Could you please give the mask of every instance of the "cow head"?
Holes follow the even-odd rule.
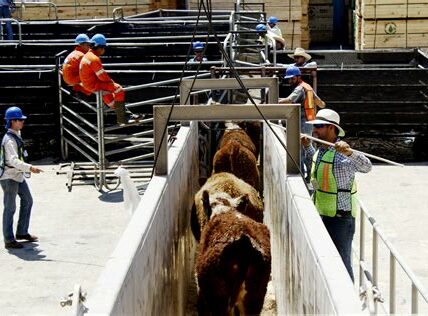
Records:
[[[249,202],[249,198],[247,194],[245,194],[236,198],[232,198],[228,193],[222,192],[216,192],[210,196],[208,191],[204,190],[202,195],[203,205],[206,216],[210,218],[215,215],[222,212],[226,212],[231,210],[235,210],[239,212],[244,213]]]

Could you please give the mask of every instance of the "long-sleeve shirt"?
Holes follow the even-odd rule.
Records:
[[[336,152],[333,164],[333,173],[335,176],[337,184],[337,188],[340,190],[349,190],[349,192],[338,191],[338,210],[351,211],[351,195],[350,191],[355,177],[355,173],[358,172],[367,173],[373,168],[370,160],[362,154],[353,151],[351,155],[349,156]],[[305,162],[310,164],[315,153],[315,148],[311,145],[308,147],[304,147]],[[319,151],[316,163],[317,165],[327,150],[336,150],[332,146],[327,149],[323,147],[318,148]]]
[[[97,82],[103,82],[112,83],[114,82],[107,73],[103,67],[100,57],[95,54],[92,49],[85,54],[81,60],[79,68],[79,73],[82,84],[84,88],[90,91],[95,91],[97,86]]]
[[[20,182],[24,182],[24,172],[29,172],[32,165],[20,160],[18,152],[18,146],[16,142],[11,136],[5,135],[8,139],[4,144],[5,156],[5,170],[3,174],[0,179],[1,180],[11,179]],[[12,129],[8,129],[8,132],[10,132],[21,138],[20,132],[18,132]]]

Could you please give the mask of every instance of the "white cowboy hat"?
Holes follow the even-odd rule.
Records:
[[[345,134],[345,132],[340,126],[340,117],[338,113],[333,110],[329,109],[321,109],[316,115],[316,116],[315,120],[305,122],[308,124],[314,125],[315,124],[330,124],[335,126],[338,128],[339,132],[338,136],[342,138]]]
[[[304,57],[306,61],[308,61],[312,58],[311,57],[308,53],[307,54],[303,48],[297,47],[294,52],[293,54],[288,54],[289,57],[294,58],[296,56],[300,56]]]

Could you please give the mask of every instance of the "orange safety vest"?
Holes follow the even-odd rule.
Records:
[[[305,92],[305,96],[304,105],[305,116],[307,121],[314,120],[316,115],[316,108],[314,102],[314,92],[312,87],[307,83],[303,81],[298,85],[303,87]]]
[[[85,54],[84,50],[79,46],[77,46],[66,58],[63,65],[63,78],[66,83],[70,85],[75,85],[80,83],[79,68],[79,67],[81,60]]]
[[[101,82],[105,82],[112,83],[114,82],[103,68],[100,57],[95,54],[92,49],[84,55],[80,63],[80,77],[83,87],[88,90],[92,92],[96,91],[96,87],[97,83]]]

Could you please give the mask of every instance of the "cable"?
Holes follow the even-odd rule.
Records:
[[[248,98],[255,107],[260,116],[267,125],[273,134],[280,143],[295,166],[296,166],[299,173],[303,180],[308,191],[310,190],[300,167],[290,154],[287,147],[282,140],[274,130],[255,102],[242,81],[233,65],[232,61],[224,49],[213,27],[212,20],[212,7],[211,0],[207,0],[207,7],[203,0],[200,0],[199,4],[197,21],[195,27],[192,37],[192,42],[195,35],[196,29],[198,25],[201,12],[203,8],[208,21],[208,28],[209,34],[207,34],[207,39],[210,34],[213,34],[218,47],[230,69],[230,72],[239,84],[242,90],[244,90]],[[167,129],[167,125],[170,120],[175,103],[176,97],[178,95],[179,87],[181,83],[183,75],[187,65],[188,59],[190,55],[191,46],[190,44],[185,64],[184,65],[177,90],[167,119],[167,123],[163,132],[160,144],[156,152],[154,164],[151,177],[153,177],[155,168],[157,163],[161,145],[164,140]],[[197,77],[195,77],[192,83],[191,90]],[[200,68],[201,61],[198,66],[197,74]],[[186,104],[190,95],[190,93],[186,99]],[[204,54],[207,46],[205,45]]]
[[[176,101],[179,91],[182,80],[184,76],[185,70],[186,70],[192,48],[192,44],[195,38],[196,33],[199,22],[203,4],[203,0],[201,0],[199,4],[197,17],[195,26],[192,33],[192,37],[190,43],[186,56],[186,59],[181,73],[180,78],[169,113],[168,112],[167,122],[163,131],[159,146],[156,151],[154,163],[150,178],[152,178],[158,161],[159,152],[163,142],[165,140],[165,136],[168,130],[168,124],[170,120]],[[191,86],[191,90],[192,89],[196,80],[197,76],[199,73],[202,62],[203,60],[199,61],[197,70]],[[208,33],[206,39],[206,44],[203,51],[203,55],[205,55],[206,47],[207,49],[208,37]],[[185,103],[187,103],[190,94],[186,97]]]
[[[268,121],[259,108],[243,83],[232,63],[231,59],[229,57],[226,53],[217,36],[216,32],[212,26],[212,19],[211,12],[208,12],[204,4],[204,10],[206,14],[208,21],[208,25],[209,29],[213,34],[218,46],[224,57],[231,71],[231,73],[235,78],[241,87],[241,89],[245,90],[246,94],[248,98],[255,107],[261,117],[266,124],[285,150],[288,156],[292,161],[295,166],[296,166],[299,173],[303,180],[308,191],[309,191],[309,187],[305,180],[304,175],[301,170],[300,167],[294,159],[290,154],[287,147],[280,138],[274,130]],[[211,0],[207,0],[207,2],[211,3]]]

